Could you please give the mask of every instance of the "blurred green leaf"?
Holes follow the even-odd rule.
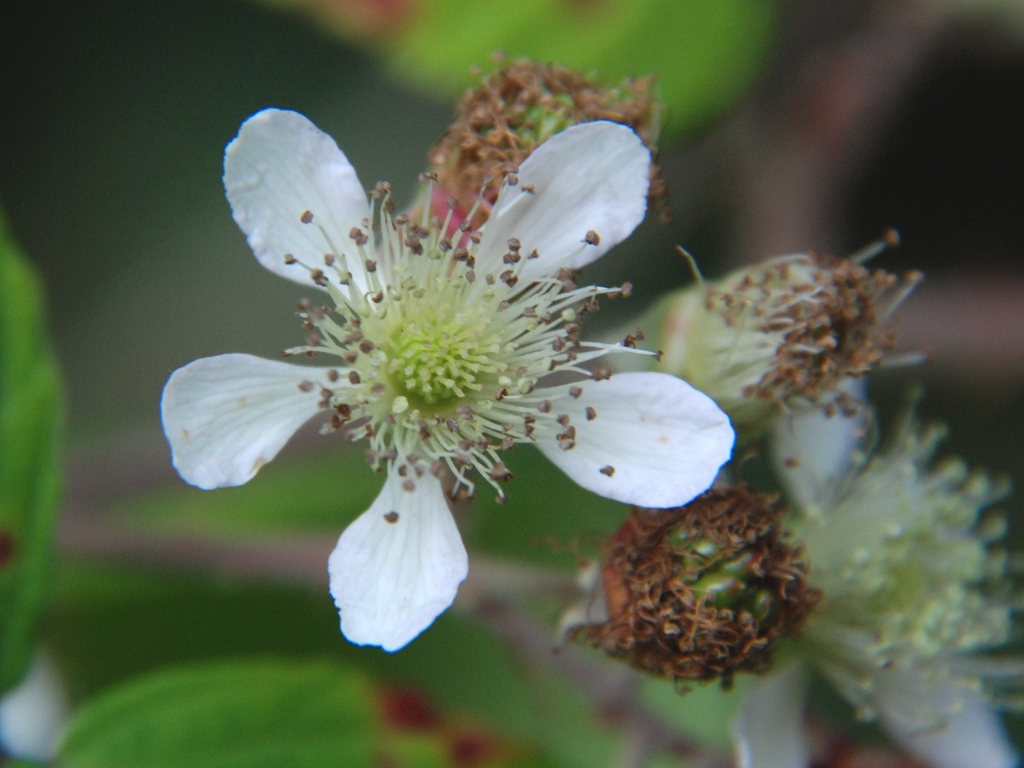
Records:
[[[550,755],[555,764],[575,768],[606,762],[617,746],[617,735],[608,732],[598,713],[558,675],[523,664],[509,647],[481,626],[450,610],[405,649],[395,654],[347,643],[339,633],[337,616],[325,585],[322,594],[281,586],[244,584],[61,562],[44,640],[59,658],[77,696],[88,698],[166,664],[193,663],[232,656],[330,656],[387,688],[421,690],[457,723],[481,724],[494,733]],[[509,755],[514,764],[535,765],[535,754]],[[410,754],[431,753],[436,747],[409,744]]]
[[[82,708],[69,727],[57,765],[79,768],[248,768],[279,766],[321,768],[326,765],[369,766],[378,744],[378,732],[374,724],[372,690],[364,678],[335,663],[323,662],[236,661],[159,671],[112,691]]]
[[[383,682],[425,691],[450,713],[481,719],[508,735],[529,741],[538,724],[530,692],[509,654],[487,631],[449,610],[425,632],[397,655],[350,644],[340,634],[336,609],[327,590],[326,573],[322,592],[286,586],[257,585],[107,568],[93,565],[61,563],[46,626],[45,641],[66,667],[79,695],[91,696],[106,688],[163,665],[221,658],[230,655],[331,655]]]
[[[599,548],[626,518],[630,506],[598,496],[581,488],[532,446],[521,446],[502,457],[515,476],[505,487],[508,498],[507,504],[497,504],[493,490],[483,482],[477,484],[477,499],[467,509],[464,526],[468,546],[471,550],[546,566],[575,569],[578,554],[596,554]]]
[[[205,491],[181,483],[149,494],[124,500],[112,511],[123,518],[124,524],[168,532],[198,532],[214,536],[231,536],[239,534],[276,534],[289,531],[320,532],[338,535],[348,523],[368,508],[380,490],[385,476],[371,472],[360,449],[327,449],[290,459],[280,459],[262,470],[258,476],[244,486]]]
[[[8,237],[4,222],[0,218],[0,693],[20,682],[33,653],[38,614],[43,603],[52,552],[52,543],[60,486],[56,447],[61,414],[56,364],[46,334],[42,290],[37,277]]]
[[[669,113],[668,131],[681,132],[694,128],[731,104],[758,72],[770,44],[776,7],[774,0],[496,0],[418,0],[415,13],[389,48],[396,70],[410,80],[452,97],[473,82],[468,73],[471,65],[489,66],[493,51],[503,51],[513,58],[524,55],[538,61],[558,63],[595,73],[610,85],[630,76],[657,75]]]
[[[695,684],[691,690],[681,693],[673,682],[654,678],[644,678],[640,690],[640,699],[666,720],[694,738],[724,752],[730,752],[733,747],[732,727],[747,693],[759,678],[743,673],[735,677],[732,690],[725,691],[718,683]]]
[[[117,506],[116,512],[127,525],[173,533],[200,533],[213,536],[277,534],[291,532],[337,534],[372,503],[384,479],[369,470],[360,450],[327,450],[274,462],[244,487],[203,491],[183,485],[128,499]],[[629,507],[581,489],[534,448],[523,445],[504,457],[516,477],[507,486],[508,504],[496,504],[493,490],[484,482],[477,483],[477,500],[463,508],[459,516],[468,547],[473,551],[555,567],[572,568],[575,564],[574,552],[592,550],[622,523]]]

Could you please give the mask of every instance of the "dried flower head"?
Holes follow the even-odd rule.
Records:
[[[600,581],[607,611],[605,621],[576,629],[576,636],[644,672],[682,682],[721,679],[727,686],[737,671],[762,672],[771,666],[772,640],[798,634],[820,594],[807,586],[807,573],[800,548],[788,542],[781,523],[782,510],[775,498],[758,495],[742,485],[709,491],[681,508],[658,510],[635,508],[610,542]]]
[[[659,368],[678,375],[709,395],[729,414],[738,430],[756,434],[787,407],[802,403],[821,404],[831,411],[850,406],[837,387],[847,378],[864,376],[879,365],[894,342],[894,335],[883,330],[883,324],[923,276],[915,271],[899,277],[880,269],[871,271],[856,259],[837,258],[812,254],[797,254],[775,258],[737,271],[722,280],[704,283],[670,297],[663,306],[659,347],[664,350]]]
[[[466,211],[472,206],[483,188],[486,202],[494,202],[503,178],[516,175],[519,166],[542,142],[572,125],[597,120],[604,120],[631,126],[653,154],[660,130],[662,107],[655,97],[655,77],[624,81],[619,87],[601,87],[581,72],[551,64],[539,64],[524,58],[502,67],[483,79],[480,86],[468,90],[459,104],[455,121],[429,155],[430,162],[438,176],[441,189],[457,198]],[[660,178],[657,165],[652,163],[649,197],[655,210],[667,215],[667,187]]]

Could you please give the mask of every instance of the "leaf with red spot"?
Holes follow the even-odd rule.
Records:
[[[23,675],[34,651],[37,620],[43,603],[52,552],[52,541],[59,494],[59,475],[56,447],[61,411],[56,365],[45,329],[42,289],[37,277],[10,240],[0,218],[0,693],[16,685]]]

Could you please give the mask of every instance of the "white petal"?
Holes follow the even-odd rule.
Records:
[[[1020,765],[1020,759],[1008,739],[1000,717],[989,706],[975,694],[951,683],[937,690],[932,690],[925,700],[919,702],[917,706],[937,713],[955,711],[940,727],[922,729],[911,726],[909,719],[888,711],[885,702],[881,702],[882,721],[886,728],[903,748],[915,755],[930,768],[1014,768]],[[904,676],[892,681],[894,685],[902,683],[912,692],[918,688]]]
[[[708,397],[680,379],[663,373],[620,373],[607,380],[582,383],[583,394],[577,399],[568,397],[557,400],[556,415],[567,413],[576,431],[575,448],[563,451],[555,438],[557,426],[538,432],[538,448],[582,487],[609,498],[646,507],[665,508],[683,505],[707,489],[714,481],[722,464],[730,458],[735,436],[726,414]],[[588,421],[588,406],[594,418]]]
[[[509,238],[518,238],[522,245],[521,252],[524,257],[536,249],[540,257],[524,264],[520,276],[526,278],[553,275],[559,267],[577,268],[596,260],[614,245],[627,237],[644,218],[650,171],[650,153],[636,133],[627,127],[606,121],[596,121],[573,126],[542,143],[520,166],[518,186],[504,186],[490,215],[477,256],[478,273],[500,270]],[[599,245],[588,245],[582,242],[591,229],[600,235]]]
[[[301,367],[242,354],[228,354],[194,361],[173,373],[164,388],[161,403],[162,420],[165,434],[171,446],[173,464],[184,481],[203,489],[242,485],[251,479],[264,464],[272,460],[296,430],[320,410],[321,388],[338,388],[341,382],[329,383],[326,368]],[[307,392],[298,385],[310,381],[314,386]]]
[[[362,263],[348,235],[369,213],[366,195],[352,166],[333,140],[302,115],[290,111],[266,109],[249,118],[225,151],[224,183],[233,215],[261,264],[275,273],[303,284],[315,286],[307,269],[299,264],[285,265],[284,256],[289,253],[308,266],[322,269],[325,254],[333,251],[319,227],[324,227],[335,247],[345,252],[354,281],[363,289],[364,277]],[[307,210],[314,215],[313,223],[305,224],[300,219]]]
[[[806,690],[805,674],[801,664],[794,664],[784,670],[761,679],[750,692],[734,725],[737,763],[740,768],[806,768],[811,764],[804,724],[804,702]]]
[[[11,757],[41,762],[48,762],[55,757],[61,732],[70,715],[67,697],[60,679],[51,664],[42,656],[37,656],[23,681],[0,699],[0,750]]]
[[[797,503],[804,507],[821,501],[823,492],[828,486],[842,478],[850,468],[854,453],[860,443],[866,423],[866,409],[860,409],[857,415],[849,418],[839,413],[830,418],[821,407],[794,410],[790,416],[776,420],[772,452],[777,469]],[[850,379],[840,387],[857,401],[864,401],[866,394],[866,379]],[[786,462],[791,459],[796,459],[796,466]]]
[[[392,470],[381,492],[370,508],[343,532],[329,560],[330,589],[341,616],[341,631],[351,642],[361,645],[377,645],[388,651],[399,650],[430,625],[437,616],[450,606],[468,571],[468,557],[439,481],[428,472],[418,479],[410,474],[416,490],[409,492],[403,488],[404,479]]]

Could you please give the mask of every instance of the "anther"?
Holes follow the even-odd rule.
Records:
[[[410,479],[403,480],[402,486],[405,491],[410,493],[414,492],[416,487],[414,482]]]
[[[300,221],[305,224],[310,224],[313,220],[313,213],[309,210],[307,210],[302,213],[300,217]]]
[[[354,364],[358,356],[358,352],[354,350],[347,350],[342,356],[345,361],[349,364]]]
[[[558,416],[556,420],[561,426],[566,427],[570,426],[570,418],[568,414],[563,414]]]
[[[592,407],[588,406],[585,410],[586,417],[587,421],[592,421],[597,418],[597,414],[596,410]]]
[[[521,242],[516,238],[509,238],[507,242],[508,247],[510,251],[514,252],[518,252],[521,247]]]
[[[508,481],[514,477],[513,473],[505,466],[503,462],[499,460],[494,464],[489,473],[492,480],[496,481]]]
[[[606,380],[611,378],[611,370],[605,367],[599,367],[592,373],[594,381],[599,381]]]
[[[589,230],[586,234],[583,242],[589,245],[595,246],[600,244],[600,237],[598,233],[593,230]]]
[[[297,259],[290,253],[285,253],[283,259],[284,263],[287,265],[292,265],[297,263]]]
[[[355,371],[350,371],[348,375],[349,382],[353,385],[358,385],[361,381],[359,374]]]
[[[553,405],[551,400],[545,399],[540,402],[537,407],[539,411],[543,413],[547,413],[551,412]]]
[[[581,387],[577,386],[571,386],[569,389],[569,395],[575,399],[579,398],[583,391]]]
[[[390,524],[395,524],[399,519],[399,514],[395,511],[390,511],[383,515],[383,519]]]
[[[304,392],[308,392],[312,391],[315,385],[311,381],[305,380],[298,384],[298,389]]]
[[[376,261],[368,258],[365,262],[365,267],[367,272],[372,273],[376,272],[377,265]]]
[[[339,377],[339,372],[335,369],[330,369],[327,373],[327,377],[329,381],[334,382],[338,381]]]
[[[603,474],[609,477],[613,477],[615,473],[615,469],[612,465],[608,465],[598,470]]]
[[[375,344],[368,339],[364,339],[359,345],[359,348],[363,353],[368,354],[375,348]]]

